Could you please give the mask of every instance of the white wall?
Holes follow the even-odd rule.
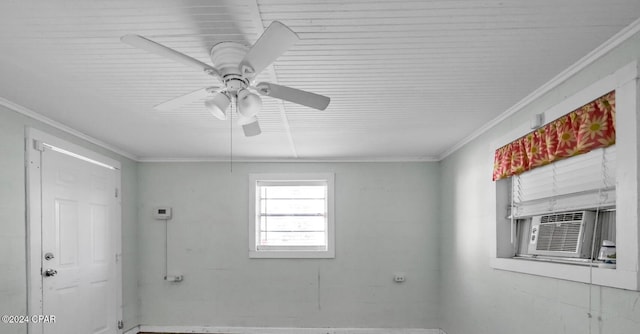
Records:
[[[495,185],[491,180],[492,166],[487,157],[492,157],[491,143],[521,124],[527,124],[532,115],[545,110],[592,83],[640,57],[640,36],[635,36],[589,67],[530,105],[525,109],[504,121],[483,135],[442,161],[442,226],[441,235],[443,306],[442,328],[449,334],[509,334],[558,333],[581,334],[589,333],[610,334],[640,333],[640,292],[635,292],[596,286],[592,288],[585,284],[490,269],[489,265],[490,233],[496,233],[490,227],[490,210],[495,210],[493,199],[486,196]],[[592,301],[593,319],[588,318],[590,288]]]
[[[183,325],[262,327],[365,327],[437,328],[439,276],[438,267],[439,213],[439,163],[287,163],[234,163],[232,174],[228,163],[140,163],[139,168],[139,190],[141,323],[148,325]],[[248,259],[248,174],[269,172],[335,172],[336,259]],[[163,282],[164,250],[164,223],[151,218],[152,207],[169,204],[174,210],[174,218],[169,223],[169,269],[184,274],[183,283]],[[393,272],[405,272],[408,278],[404,284],[393,283]]]
[[[0,106],[0,255],[0,315],[27,315],[26,272],[25,168],[24,164],[25,156],[24,142],[26,126],[34,127],[122,162],[122,180],[123,266],[124,316],[125,326],[138,324],[137,280],[135,239],[137,235],[136,225],[137,213],[135,205],[137,197],[136,188],[136,163],[46,125]],[[7,334],[26,333],[26,326],[0,323],[0,333]]]

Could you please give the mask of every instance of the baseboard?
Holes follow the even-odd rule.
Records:
[[[136,325],[136,326],[127,330],[122,333],[124,334],[138,334],[140,331],[140,325]]]
[[[447,334],[440,329],[401,328],[290,328],[262,327],[225,327],[203,326],[165,326],[141,325],[124,333],[125,334],[137,334],[138,332],[159,333],[202,333],[225,334]]]

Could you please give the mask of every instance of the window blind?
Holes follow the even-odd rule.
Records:
[[[277,249],[306,250],[326,250],[327,246],[327,183],[323,181],[258,181],[257,186],[258,203],[257,210],[258,219],[257,234],[257,250]]]
[[[512,212],[514,219],[552,212],[559,212],[572,210],[611,206],[615,205],[615,195],[616,157],[615,144],[609,147],[597,149],[587,153],[560,160],[544,166],[539,167],[512,177],[512,193],[513,205]]]

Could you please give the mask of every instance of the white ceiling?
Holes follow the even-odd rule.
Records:
[[[0,97],[29,109],[143,160],[148,159],[228,159],[232,145],[235,159],[435,159],[622,29],[640,16],[640,0],[485,0],[430,1],[358,0],[135,0],[25,0],[0,2]],[[252,44],[273,20],[281,21],[299,34],[301,40],[260,76],[259,81],[270,81],[330,96],[332,104],[323,112],[268,98],[259,116],[264,134],[245,139],[240,128],[212,117],[201,105],[201,101],[172,112],[153,111],[156,104],[212,84],[211,78],[190,68],[120,43],[120,36],[130,33],[140,34],[210,64],[209,49],[215,42],[231,40]]]

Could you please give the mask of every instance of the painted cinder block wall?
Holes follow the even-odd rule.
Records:
[[[602,287],[492,269],[489,264],[490,234],[495,233],[489,220],[492,216],[489,211],[495,210],[494,202],[487,195],[495,185],[491,180],[492,142],[523,124],[528,124],[533,115],[544,111],[601,78],[640,58],[640,35],[637,34],[571,78],[488,131],[442,161],[441,171],[442,207],[441,215],[442,293],[442,328],[449,334],[525,334],[544,333],[583,334],[587,333],[616,334],[640,333],[640,292]],[[590,297],[592,317],[588,317]]]
[[[234,163],[232,173],[229,163],[141,163],[139,167],[139,221],[141,320],[142,325],[250,327],[307,327],[368,328],[438,328],[440,283],[438,246],[439,240],[439,164],[426,162],[404,163]],[[249,173],[271,173],[307,172],[330,172],[335,174],[335,203],[336,259],[250,259],[248,253]],[[169,271],[185,275],[182,283],[163,282],[164,258],[164,222],[152,219],[152,207],[162,205],[172,206],[174,217],[169,223]],[[393,282],[394,272],[406,273],[406,281],[400,284]]]

